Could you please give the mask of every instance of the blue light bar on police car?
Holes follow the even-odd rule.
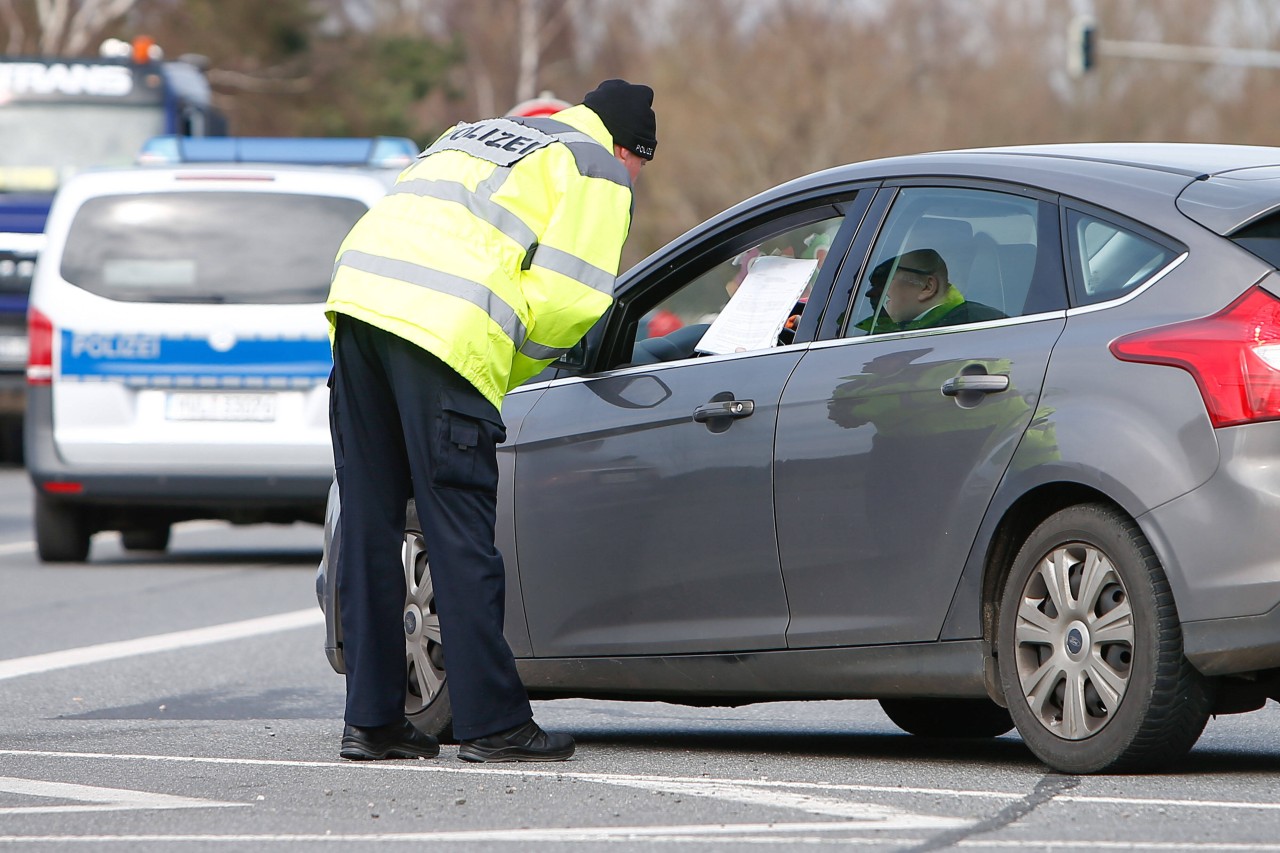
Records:
[[[190,137],[169,135],[153,137],[144,144],[138,157],[139,164],[226,163],[263,163],[319,165],[362,165],[390,168],[402,168],[413,161],[419,149],[412,140],[402,137],[345,138],[224,137]]]

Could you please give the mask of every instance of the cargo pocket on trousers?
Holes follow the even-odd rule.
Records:
[[[496,491],[498,478],[496,456],[497,433],[501,430],[499,426],[446,409],[442,412],[432,481],[437,487],[478,491]]]

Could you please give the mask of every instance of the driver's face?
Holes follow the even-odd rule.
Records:
[[[886,282],[873,280],[866,294],[873,310],[882,310],[897,322],[902,322],[898,314],[904,314],[913,307],[912,303],[923,285],[918,276],[903,270],[897,270],[886,288]]]

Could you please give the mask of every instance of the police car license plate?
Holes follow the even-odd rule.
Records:
[[[166,419],[178,421],[247,421],[254,422],[273,421],[276,416],[276,396],[271,394],[233,393],[169,393],[166,402]]]

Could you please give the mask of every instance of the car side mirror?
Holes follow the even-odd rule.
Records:
[[[574,372],[579,372],[585,368],[587,360],[588,350],[586,340],[582,339],[567,352],[554,362],[552,366],[559,370],[566,370]]]

